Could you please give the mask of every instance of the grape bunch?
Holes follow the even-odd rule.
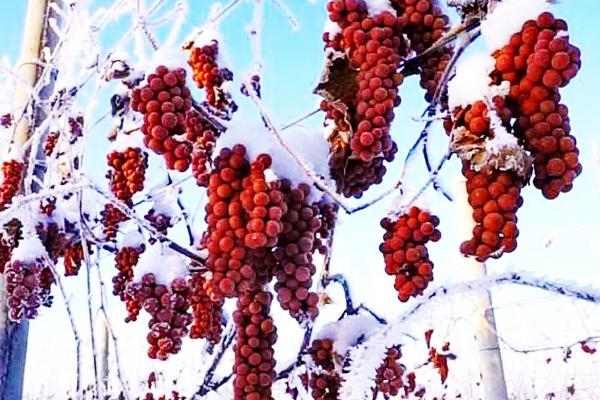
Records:
[[[250,80],[249,84],[252,90],[256,95],[256,96],[260,98],[261,96],[261,80],[259,75],[255,74],[253,74],[250,78]],[[240,88],[240,92],[245,96],[247,97],[251,97],[251,95],[248,90],[248,89],[245,84],[242,84]]]
[[[534,186],[541,190],[544,196],[549,199],[554,199],[562,192],[570,191],[574,180],[581,172],[582,168],[579,162],[579,152],[571,132],[567,107],[560,103],[559,89],[567,85],[576,75],[581,66],[580,50],[569,42],[567,33],[568,26],[564,20],[557,19],[550,13],[541,13],[537,20],[527,21],[520,32],[513,34],[508,44],[494,53],[496,66],[492,76],[496,82],[509,80],[510,84],[509,104],[516,119],[513,125],[514,131],[534,157]]]
[[[144,189],[145,172],[148,166],[148,155],[139,148],[128,147],[124,152],[112,151],[107,157],[108,164],[110,168],[106,176],[109,182],[111,192],[120,200],[130,205],[132,196]]]
[[[333,37],[325,35],[326,46],[345,52],[351,67],[357,70],[356,80],[357,90],[353,98],[348,101],[348,116],[332,110],[333,106],[325,102],[322,106],[338,125],[339,130],[352,132],[349,142],[350,154],[344,172],[334,171],[334,176],[342,176],[338,179],[338,187],[345,195],[359,197],[372,183],[378,183],[385,172],[383,160],[392,161],[397,149],[389,134],[390,125],[394,117],[393,108],[401,103],[397,88],[403,82],[403,76],[397,70],[407,51],[402,35],[402,26],[394,15],[386,11],[374,16],[368,16],[366,2],[362,0],[335,0],[328,3],[329,18],[340,27],[341,32]]]
[[[11,257],[12,250],[15,246],[11,242],[10,237],[1,233],[0,234],[0,274],[4,273],[5,265],[10,261]]]
[[[393,156],[395,150],[389,131],[390,124],[394,116],[393,111],[394,107],[400,104],[397,87],[403,82],[403,75],[396,72],[405,51],[403,42],[399,34],[400,29],[397,20],[392,14],[385,12],[372,18],[365,17],[359,26],[351,25],[343,31],[344,41],[352,38],[349,44],[350,62],[352,66],[359,69],[357,78],[358,82],[359,93],[356,100],[354,133],[350,141],[350,147],[354,156],[364,162],[368,162],[381,155],[388,159]]]
[[[282,229],[281,219],[287,210],[283,195],[275,183],[266,183],[264,170],[270,166],[271,160],[268,155],[261,155],[250,164],[244,146],[236,145],[231,149],[223,148],[215,161],[214,169],[211,173],[208,189],[208,202],[206,206],[206,221],[208,225],[205,243],[209,253],[207,265],[212,272],[212,278],[207,283],[207,291],[215,301],[225,297],[232,297],[261,285],[269,273],[258,268],[255,261],[266,258],[255,252],[260,250],[274,247],[277,242],[277,237]]]
[[[321,227],[320,216],[314,206],[309,203],[310,186],[303,184],[293,188],[289,181],[282,181],[281,187],[286,199],[287,213],[282,217],[283,229],[278,239],[278,244],[274,254],[278,267],[275,273],[276,280],[275,287],[277,298],[282,308],[289,311],[291,316],[299,320],[309,319],[314,320],[318,314],[318,294],[310,291],[313,282],[311,277],[317,272],[313,260],[313,254],[316,239],[315,235]]]
[[[222,315],[223,300],[215,301],[211,300],[204,287],[206,280],[199,272],[193,272],[190,277],[188,284],[190,288],[190,293],[189,300],[192,308],[193,322],[190,328],[190,337],[193,339],[203,338],[207,339],[210,343],[215,344],[220,340],[223,326]]]
[[[224,295],[231,296],[237,294],[236,285],[241,279],[240,269],[246,254],[244,240],[247,232],[245,228],[246,222],[238,193],[242,190],[242,179],[249,174],[250,164],[246,158],[246,149],[242,146],[234,146],[233,149],[222,149],[214,162],[215,169],[211,172],[208,189],[208,200],[205,219],[208,225],[207,231],[204,238],[205,245],[209,252],[207,264],[212,273],[211,279],[206,282],[206,288],[213,301],[221,300]]]
[[[165,396],[167,395],[162,395],[157,398],[151,393],[146,393],[146,394],[143,399],[144,400],[186,400],[186,396],[180,396],[180,394],[176,391],[172,391],[170,397]]]
[[[13,122],[13,118],[11,114],[9,113],[4,114],[0,115],[0,126],[4,128],[7,128],[11,126]]]
[[[328,400],[337,400],[341,383],[341,379],[335,368],[335,362],[333,344],[332,339],[315,339],[307,351],[310,356],[314,366],[310,372],[308,381],[313,399]]]
[[[71,241],[64,230],[62,230],[57,223],[51,220],[41,221],[36,224],[36,232],[43,245],[51,261],[56,263],[60,257],[64,255],[65,250],[67,246],[71,245]]]
[[[2,167],[3,180],[0,186],[0,210],[5,209],[12,201],[13,197],[17,194],[21,187],[22,175],[24,171],[24,167],[23,163],[16,160],[11,160],[7,161],[4,161]]]
[[[491,257],[497,258],[504,253],[513,252],[517,246],[517,240],[518,233],[516,212],[523,202],[520,192],[524,182],[514,171],[483,170],[478,172],[473,170],[468,162],[463,162],[463,174],[467,180],[468,201],[473,210],[473,218],[476,224],[473,230],[473,235],[471,239],[461,244],[461,252],[466,255],[475,256],[481,263]]]
[[[197,186],[207,187],[210,174],[210,163],[214,148],[216,144],[216,140],[220,135],[219,131],[197,111],[193,109],[186,113],[186,117],[185,121],[186,127],[186,134],[187,138],[192,144],[191,162],[193,175],[196,179]]]
[[[450,30],[449,17],[444,14],[438,0],[393,0],[392,5],[397,12],[399,24],[403,26],[403,32],[406,36],[410,44],[410,49],[418,55],[428,49],[445,34]],[[446,45],[423,56],[420,62],[420,85],[426,91],[425,98],[428,102],[431,102],[441,78],[453,54],[453,47]]]
[[[54,283],[54,278],[49,268],[45,266],[41,260],[31,260],[24,261],[16,260],[12,260],[5,265],[4,274],[6,282],[5,289],[7,294],[8,316],[10,320],[16,322],[26,319],[34,319],[38,314],[38,310],[41,305],[50,306],[51,302],[50,292],[52,283]]]
[[[234,346],[235,357],[233,371],[235,376],[234,381],[234,400],[259,400],[272,398],[271,389],[275,376],[275,361],[273,347],[277,339],[276,329],[273,321],[269,314],[272,296],[269,292],[262,290],[254,292],[243,294],[237,299],[237,307],[233,314],[233,319],[236,326],[236,342]]]
[[[181,348],[182,339],[188,332],[188,327],[192,320],[192,316],[188,313],[189,305],[189,289],[185,280],[181,278],[174,279],[169,286],[157,283],[154,274],[149,273],[144,275],[139,283],[132,283],[127,286],[127,297],[135,304],[137,313],[142,308],[150,314],[151,318],[148,324],[150,331],[147,336],[147,340],[150,345],[147,355],[152,359],[167,360],[170,354],[177,354]],[[137,315],[131,319],[131,315],[127,320],[134,320]],[[130,308],[135,305],[127,305],[131,314]]]
[[[126,301],[126,292],[127,286],[133,279],[134,273],[133,269],[138,263],[141,254],[145,248],[143,244],[137,247],[123,247],[119,249],[115,256],[115,265],[118,272],[112,279],[113,285],[113,295],[118,296],[122,301]]]
[[[395,276],[395,288],[399,293],[398,297],[401,302],[406,302],[410,297],[422,294],[429,282],[433,280],[433,264],[430,260],[426,245],[429,241],[436,242],[441,238],[441,233],[437,228],[440,219],[428,212],[417,207],[411,207],[407,213],[400,215],[396,221],[386,218],[381,221],[381,225],[386,231],[380,249],[384,256],[386,274]]]
[[[185,134],[185,113],[192,108],[192,100],[190,91],[186,84],[186,71],[182,68],[171,70],[164,66],[158,66],[155,71],[146,78],[147,83],[144,87],[134,89],[131,94],[131,107],[144,115],[144,121],[140,129],[144,135],[144,144],[157,154],[163,155],[168,169],[182,172],[188,170],[190,163],[191,143],[179,136]]]
[[[376,386],[376,390],[384,395],[385,398],[397,396],[404,387],[403,374],[405,373],[405,369],[399,362],[401,355],[400,347],[392,347],[387,350],[386,357],[376,371],[376,376],[375,380]]]
[[[245,177],[242,181],[242,190],[239,199],[244,210],[247,214],[248,220],[246,227],[247,233],[244,239],[244,245],[250,249],[273,248],[277,243],[277,238],[283,227],[281,220],[282,216],[286,214],[287,210],[287,206],[284,201],[284,196],[277,184],[271,184],[267,183],[265,175],[265,170],[271,166],[272,162],[271,157],[267,154],[260,154],[256,160],[251,163],[249,176]]]
[[[193,78],[197,85],[201,89],[206,89],[206,95],[207,103],[218,109],[223,109],[228,106],[230,100],[222,87],[225,81],[231,81],[233,77],[231,71],[226,68],[219,68],[218,62],[219,48],[219,43],[214,39],[210,44],[192,48],[190,54],[188,62],[193,71]]]
[[[339,209],[339,205],[321,199],[317,204],[313,204],[313,212],[320,217],[320,227],[316,232],[314,244],[314,250],[318,251],[318,252],[326,257],[329,250],[329,242],[331,241],[337,218],[337,214]]]
[[[114,204],[106,204],[104,209],[101,213],[103,225],[104,225],[103,230],[106,239],[110,240],[116,237],[119,225],[123,222],[127,221],[127,216],[118,208]]]
[[[151,208],[143,218],[148,221],[154,229],[160,233],[167,234],[168,229],[173,226],[173,222],[171,216],[165,214],[158,211],[153,208]],[[151,242],[154,242],[154,239],[151,239]]]
[[[49,213],[47,219],[39,221],[36,225],[36,232],[44,247],[50,260],[56,265],[60,257],[63,257],[64,276],[74,276],[78,274],[84,259],[84,249],[80,237],[79,232],[75,225],[67,221],[61,226],[51,218],[55,217],[53,213],[54,202],[49,202],[45,208]],[[86,249],[91,252],[90,246]]]
[[[110,152],[107,157],[107,161],[109,168],[106,176],[109,181],[109,186],[111,191],[115,196],[119,200],[131,207],[133,195],[143,190],[146,170],[148,166],[147,154],[139,148],[128,147],[124,152],[116,151]],[[119,224],[127,219],[123,212],[112,204],[106,204],[103,215],[104,231],[106,238],[110,239],[114,238],[117,232]]]
[[[44,144],[44,154],[48,157],[50,157],[53,153],[56,146],[57,145],[60,134],[58,131],[53,131],[48,133],[46,140]]]

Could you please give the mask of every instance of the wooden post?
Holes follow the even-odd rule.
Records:
[[[483,400],[508,400],[503,370],[502,359],[497,335],[494,311],[490,292],[487,290],[473,294],[473,300],[476,306],[476,313],[473,317],[472,322],[475,330],[474,334],[477,342],[479,361],[479,368],[481,376],[481,384],[483,388]],[[461,237],[467,238],[472,236],[472,230],[475,225],[472,215],[472,210],[467,200],[466,183],[462,178],[454,184],[456,206],[459,211],[459,224],[461,228]],[[466,258],[463,267],[465,280],[478,280],[486,277],[486,265],[471,258]]]
[[[23,383],[28,333],[29,325],[27,321],[17,324],[10,322],[8,318],[8,310],[6,306],[6,296],[4,286],[4,279],[0,275],[0,384],[0,399],[7,400],[20,400],[22,396]]]
[[[22,112],[31,104],[31,91],[36,85],[42,69],[39,63],[42,47],[56,40],[50,35],[45,35],[48,17],[48,0],[29,0],[24,26],[22,46],[17,72],[20,78],[15,95],[14,111],[17,122],[11,146],[20,154],[32,131],[39,121],[39,110],[34,109],[33,117],[23,117]],[[0,275],[0,398],[6,400],[20,400],[22,396],[29,326],[28,322],[13,323],[8,320],[7,298],[4,288],[4,279]]]
[[[99,398],[104,399],[109,399],[109,338],[108,323],[104,318],[100,318],[97,324],[98,326],[97,331],[99,335],[98,345],[99,371],[100,391]]]

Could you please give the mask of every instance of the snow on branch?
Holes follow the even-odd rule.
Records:
[[[351,349],[349,354],[350,366],[344,373],[342,377],[344,381],[354,383],[350,385],[343,385],[340,394],[342,398],[350,400],[361,400],[369,398],[375,377],[375,371],[384,358],[388,348],[402,343],[406,325],[425,310],[433,308],[441,302],[452,296],[467,296],[472,293],[503,285],[519,285],[544,290],[556,294],[580,300],[600,304],[600,291],[591,287],[580,286],[575,282],[554,281],[525,273],[515,272],[510,272],[502,275],[488,275],[483,279],[434,288],[417,301],[395,321],[381,327],[378,332],[369,337],[366,341]]]

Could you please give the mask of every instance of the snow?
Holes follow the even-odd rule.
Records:
[[[460,107],[465,108],[479,100],[486,98],[490,92],[491,79],[489,75],[494,69],[495,65],[495,61],[492,56],[484,54],[477,54],[466,59],[457,66],[455,77],[448,83],[449,109],[454,110]]]
[[[24,148],[19,149],[18,146],[12,145],[7,155],[6,156],[5,161],[9,161],[13,160],[18,162],[23,163],[25,159],[25,155],[26,151]]]
[[[145,243],[144,237],[138,229],[132,229],[123,235],[123,239],[119,242],[117,247],[120,249],[125,248],[138,248]]]
[[[178,46],[164,46],[155,51],[146,68],[146,71],[154,71],[157,67],[161,65],[171,69],[185,68],[188,64],[187,63],[187,54],[181,50]]]
[[[342,29],[341,28],[337,23],[332,21],[328,18],[327,17],[323,30],[324,33],[329,33],[329,37],[332,38],[336,36],[337,34],[341,34],[342,33]]]
[[[170,287],[171,282],[178,278],[185,278],[187,274],[187,266],[183,257],[169,248],[164,244],[159,242],[149,247],[141,256],[138,264],[134,270],[133,282],[141,282],[143,276],[150,273],[154,274],[155,278],[157,284],[165,285]]]
[[[180,214],[180,210],[178,206],[178,197],[181,189],[176,185],[171,185],[165,186],[163,183],[150,190],[149,197],[153,202],[152,208],[154,209],[156,213],[173,218],[177,218]]]
[[[12,261],[20,261],[26,263],[31,263],[43,258],[48,255],[47,254],[46,250],[39,238],[37,234],[30,234],[19,241],[19,245],[13,250],[11,258]]]
[[[305,183],[312,186],[313,181],[291,156],[282,147],[274,135],[260,120],[239,118],[239,116],[227,124],[227,132],[219,138],[214,154],[218,156],[220,149],[226,147],[231,148],[237,144],[245,145],[249,160],[254,160],[261,154],[268,153],[271,157],[273,162],[268,175],[268,179],[272,179],[276,176],[290,181],[295,184]],[[296,125],[280,132],[284,143],[291,148],[302,162],[304,168],[318,176],[324,177],[326,181],[330,180],[328,165],[329,146],[322,134],[321,130],[309,129],[300,125]],[[318,201],[322,194],[314,187],[311,193],[310,201]]]
[[[389,0],[366,0],[367,6],[368,11],[369,15],[374,16],[380,14],[384,12],[389,12],[395,16],[397,15],[395,10],[392,6]]]
[[[490,88],[489,98],[490,100],[497,96],[504,97],[508,96],[508,95],[510,91],[510,82],[508,81],[503,81],[500,85],[496,85],[491,87]]]
[[[549,4],[544,0],[504,0],[496,6],[494,10],[481,24],[481,33],[490,51],[493,51],[502,47],[508,43],[512,34],[519,32],[526,21],[531,20],[535,20],[541,13],[549,10]]]
[[[219,42],[220,35],[218,31],[216,30],[214,26],[206,26],[195,32],[191,41],[193,47],[202,47],[206,45],[210,45],[214,42]]]
[[[54,222],[61,229],[65,229],[65,222],[78,226],[81,219],[81,215],[93,217],[99,213],[99,206],[93,193],[86,191],[79,191],[74,188],[71,190],[66,190],[61,194],[56,196],[55,209],[50,217],[43,213],[37,207],[34,211],[38,214],[35,217],[36,221],[45,223]],[[53,198],[51,194],[46,198]]]
[[[492,111],[487,113],[490,118],[490,127],[493,132],[493,136],[490,140],[486,141],[486,151],[491,154],[499,154],[501,150],[511,148],[519,148],[519,144],[517,138],[512,134],[508,132],[502,124],[502,122],[496,112]]]
[[[418,193],[417,190],[410,190],[406,189],[402,194],[397,196],[393,199],[392,204],[388,213],[387,218],[392,222],[397,222],[400,217],[408,212],[411,207],[417,207],[421,210],[430,212],[431,210],[429,203],[424,196],[417,196]],[[408,205],[406,201],[417,198]]]
[[[141,131],[137,130],[126,135],[123,131],[118,133],[116,139],[113,143],[111,147],[111,151],[121,152],[125,152],[129,148],[137,148],[144,149],[143,138]]]
[[[315,335],[313,339],[331,339],[334,343],[334,351],[338,354],[344,356],[350,348],[358,344],[358,340],[363,340],[369,337],[380,325],[370,314],[358,314],[356,315],[350,315],[338,321],[327,324]]]
[[[269,168],[264,171],[265,177],[266,182],[271,183],[280,180],[279,176],[277,175],[273,169]]]

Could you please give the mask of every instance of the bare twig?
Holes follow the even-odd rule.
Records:
[[[577,340],[577,341],[562,345],[548,346],[539,347],[527,349],[528,348],[519,348],[509,343],[505,339],[498,335],[498,338],[512,351],[517,353],[526,354],[560,349],[565,350],[570,349],[583,343],[596,342],[600,340],[600,335],[589,336],[583,339]],[[481,349],[484,350],[498,350],[496,349]]]
[[[430,47],[414,57],[407,60],[401,65],[405,70],[414,70],[414,66],[419,65],[423,58],[451,43],[454,41],[464,33],[470,32],[479,27],[481,22],[479,19],[473,19],[467,23],[454,28],[449,32],[434,43]]]
[[[315,115],[321,111],[320,109],[316,109],[292,121],[281,127],[281,131],[286,130],[298,124],[311,117]]]
[[[152,225],[138,217],[133,210],[130,209],[126,204],[119,200],[113,194],[106,193],[102,190],[94,183],[90,181],[89,185],[95,192],[97,194],[112,204],[130,219],[134,221],[139,226],[151,234],[155,238],[162,242],[166,242],[171,249],[189,258],[202,264],[206,262],[205,258],[183,247],[170,239],[165,235],[155,229]]]
[[[181,192],[179,192],[177,196],[177,204],[182,214],[188,235],[189,243],[190,247],[194,245],[196,241],[192,230],[191,225],[189,218],[189,214],[183,203],[181,199]],[[170,174],[167,172],[167,177],[168,185],[172,184],[173,180]]]
[[[99,262],[98,262],[100,258],[98,254],[96,265],[96,269],[100,285],[100,311],[101,311],[113,343],[115,360],[117,367],[117,376],[124,394],[125,400],[130,400],[129,387],[124,374],[120,360],[120,356],[119,343],[112,327],[112,326],[107,309],[106,289],[104,281],[101,274]]]
[[[192,400],[201,398],[206,395],[210,391],[216,389],[212,380],[217,369],[225,353],[232,344],[235,337],[235,330],[232,322],[230,323],[226,331],[223,335],[219,344],[216,353],[210,366],[205,374],[202,384],[192,397]]]
[[[74,337],[76,349],[76,387],[77,399],[81,398],[81,370],[82,366],[81,347],[81,339],[71,307],[71,303],[67,296],[60,274],[56,270],[51,260],[47,260],[47,264],[51,269],[64,302],[71,328]]]
[[[346,306],[344,313],[351,315],[356,313],[356,309],[354,307],[350,289],[349,284],[347,280],[344,275],[340,274],[336,274],[325,278],[323,286],[326,287],[331,283],[338,283],[342,287],[344,294],[345,298]]]
[[[428,179],[416,193],[407,201],[403,202],[397,210],[393,210],[391,214],[396,215],[404,210],[414,204],[435,181],[438,175],[446,161],[450,158],[452,154],[451,150],[448,150],[446,154],[441,158],[435,169],[433,169]]]
[[[293,31],[299,29],[299,24],[296,17],[294,15],[288,8],[286,4],[281,0],[269,0],[273,3],[287,16],[289,22],[292,27]]]

